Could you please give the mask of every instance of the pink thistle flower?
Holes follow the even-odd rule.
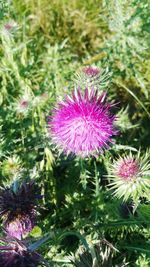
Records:
[[[44,260],[43,257],[32,248],[32,244],[27,243],[27,242],[16,239],[9,236],[5,237],[0,237],[0,267],[27,267],[31,266],[35,267],[40,266],[47,266],[47,264]]]
[[[97,91],[91,90],[86,89],[83,95],[80,90],[75,90],[71,96],[73,97],[67,96],[65,100],[59,103],[58,102],[58,107],[54,110],[52,118],[49,121],[50,132],[52,136],[53,141],[59,146],[67,153],[73,153],[82,157],[85,157],[90,155],[94,155],[98,152],[108,147],[108,143],[112,142],[112,136],[116,134],[116,131],[113,125],[115,119],[114,115],[110,114],[110,108],[112,105],[105,102],[106,94],[104,93],[99,96]]]
[[[117,164],[118,166],[117,175],[121,178],[125,180],[129,180],[134,179],[139,172],[139,164],[137,160],[133,158],[127,157],[128,158],[120,159]]]
[[[28,108],[29,104],[30,103],[26,100],[22,99],[19,104],[20,106],[21,111],[22,110],[26,110]]]
[[[8,188],[10,187],[2,188],[0,191],[0,215],[2,216],[3,220],[4,227],[9,235],[17,238],[20,239],[32,230],[35,225],[37,212],[36,213],[36,209],[38,205],[38,200],[42,198],[41,197],[39,190],[35,184],[33,180],[28,183],[24,183],[19,186],[15,192],[13,187]]]
[[[14,32],[14,29],[15,31],[18,27],[17,23],[15,21],[11,20],[12,21],[7,21],[3,26],[3,32],[4,32],[10,35]]]
[[[107,70],[109,69],[102,70],[104,69],[99,69],[98,67],[92,66],[87,66],[85,67],[84,67],[75,74],[75,79],[74,79],[76,86],[76,88],[80,87],[81,88],[86,88],[99,89],[106,88],[109,82],[109,77],[110,79],[111,73]]]
[[[100,74],[100,69],[96,67],[89,66],[84,68],[83,69],[82,71],[88,76],[98,76],[96,75]]]
[[[21,215],[20,217],[16,218],[14,218],[16,219],[9,222],[5,223],[6,224],[5,228],[7,232],[11,236],[16,238],[20,240],[22,238],[22,234],[24,236],[31,232],[35,225],[35,216],[31,215]]]
[[[5,29],[9,31],[10,30],[12,29],[12,25],[10,23],[6,23],[4,26]]]
[[[112,164],[109,169],[109,173],[108,178],[109,176],[111,181],[110,184],[111,189],[114,189],[114,195],[118,197],[119,198],[123,198],[125,202],[126,201],[131,197],[134,201],[140,197],[144,197],[149,198],[150,186],[150,180],[148,179],[148,175],[150,175],[150,167],[149,158],[147,153],[143,156],[141,158],[140,153],[139,151],[137,155],[132,155],[130,151],[130,154],[127,156],[121,157]]]
[[[31,105],[32,99],[32,97],[28,94],[26,94],[19,99],[18,100],[16,104],[15,102],[15,108],[17,112],[17,113],[22,114],[26,114],[29,110]]]

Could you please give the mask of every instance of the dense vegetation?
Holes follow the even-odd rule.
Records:
[[[148,267],[150,263],[150,195],[150,169],[148,173],[148,157],[150,141],[149,135],[150,131],[149,123],[150,111],[149,91],[150,87],[150,29],[150,2],[146,0],[133,0],[129,1],[115,0],[16,0],[8,1],[0,0],[0,56],[1,60],[0,71],[0,158],[0,184],[1,188],[10,187],[18,182],[34,180],[36,185],[40,188],[42,197],[37,207],[38,213],[36,225],[25,239],[34,245],[47,262],[48,266],[105,267],[113,266]],[[115,123],[118,132],[109,148],[96,156],[82,157],[70,154],[66,155],[53,143],[48,126],[48,120],[58,102],[63,99],[66,94],[70,95],[75,86],[80,86],[82,90],[92,85],[96,87],[100,96],[103,91],[107,91],[108,102],[116,102],[113,112],[117,118]],[[146,171],[146,183],[136,191],[136,197],[123,190],[119,196],[113,194],[114,190],[110,185],[112,166],[117,159],[128,155],[132,158],[143,159],[140,179],[144,179],[144,167]],[[101,77],[95,85],[94,81],[85,80],[82,71],[86,66],[91,66],[100,70]],[[1,236],[5,235],[3,221],[1,221]]]

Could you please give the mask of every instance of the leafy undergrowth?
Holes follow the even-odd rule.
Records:
[[[0,72],[0,158],[1,188],[6,187],[16,189],[16,183],[34,181],[41,191],[42,198],[37,208],[37,221],[33,230],[21,239],[30,241],[30,247],[38,250],[45,260],[48,266],[105,267],[113,266],[148,267],[150,263],[150,197],[148,192],[150,188],[149,152],[150,112],[149,92],[150,86],[150,73],[149,68],[150,58],[149,17],[150,7],[149,0],[135,1],[108,0],[98,1],[88,0],[84,1],[48,0],[14,0],[12,1],[0,1],[0,55],[1,59]],[[86,87],[98,90],[98,95],[107,90],[108,101],[117,103],[112,109],[116,117],[115,126],[118,132],[113,138],[112,145],[95,156],[82,157],[72,154],[67,154],[55,145],[51,137],[48,125],[49,116],[53,116],[54,107],[67,95],[71,96],[71,91],[80,86],[82,93]],[[128,156],[133,163],[138,162],[136,177],[133,184],[129,183],[132,177],[128,180],[118,181],[118,168],[125,165],[115,165],[118,159],[126,160],[129,168]],[[91,79],[84,74],[88,65],[100,73]],[[4,224],[9,210],[1,221],[1,235],[5,235],[4,230]],[[2,206],[0,202],[0,214],[3,214]],[[123,178],[128,177],[126,169]],[[2,203],[2,191],[0,200]]]

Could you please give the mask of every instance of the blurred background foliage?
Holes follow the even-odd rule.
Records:
[[[105,177],[109,160],[118,155],[131,150],[135,152],[140,148],[143,154],[149,146],[149,127],[150,105],[149,99],[150,85],[150,27],[150,1],[144,0],[129,1],[113,0],[23,0],[4,1],[0,0],[0,56],[1,60],[0,71],[0,101],[1,107],[0,116],[0,151],[1,161],[0,166],[1,184],[10,184],[16,176],[25,179],[33,178],[41,185],[44,198],[39,217],[38,226],[31,234],[32,237],[42,236],[43,233],[52,233],[52,240],[41,248],[41,252],[50,263],[50,266],[71,266],[70,253],[81,259],[80,264],[77,259],[73,266],[86,267],[91,265],[91,255],[99,255],[106,256],[103,261],[95,256],[98,261],[91,266],[135,266],[145,267],[150,265],[150,232],[149,228],[150,216],[149,203],[142,201],[135,214],[131,214],[130,203],[124,204],[111,196],[106,187],[107,181]],[[50,141],[47,129],[47,119],[57,99],[61,99],[65,93],[69,93],[73,88],[73,81],[75,73],[86,65],[93,65],[103,69],[108,68],[111,76],[107,89],[110,100],[115,99],[117,106],[118,118],[116,123],[120,133],[116,139],[114,146],[96,159],[81,160],[77,158],[60,155]],[[78,252],[78,248],[83,246],[87,249],[85,241],[90,245],[89,255],[82,250]],[[100,245],[93,245],[98,241],[107,239],[108,243],[103,242],[104,248]],[[113,252],[110,259],[110,242],[113,246]],[[64,234],[69,230],[71,234]]]

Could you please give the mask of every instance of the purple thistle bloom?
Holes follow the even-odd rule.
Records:
[[[23,99],[23,100],[20,101],[20,105],[22,109],[26,109],[27,108],[29,104],[28,101]]]
[[[9,237],[5,238],[0,238],[0,267],[37,267],[43,265],[44,261],[41,256],[37,252],[30,250],[26,243],[19,240],[15,238]]]
[[[135,178],[139,172],[139,164],[137,160],[133,158],[124,158],[126,159],[122,159],[118,162],[118,166],[117,175],[124,180],[130,180]]]
[[[10,23],[6,23],[4,26],[7,31],[8,29],[8,31],[12,29],[12,25]]]
[[[16,26],[18,26],[16,22],[12,20],[13,21],[9,21],[4,24],[4,29],[9,32],[10,32],[14,29],[18,27]]]
[[[120,157],[111,164],[110,163],[108,176],[110,179],[110,188],[114,190],[114,195],[119,198],[123,198],[124,201],[126,201],[130,198],[134,200],[135,202],[139,197],[144,197],[149,199],[150,185],[150,181],[148,178],[150,173],[150,169],[149,154],[147,153],[146,152],[144,156],[141,156],[140,151],[136,154],[138,155],[133,155],[131,152],[127,155]]]
[[[32,230],[35,225],[35,218],[33,214],[31,216],[31,214],[29,215],[23,215],[17,216],[19,217],[14,220],[13,220],[10,222],[5,222],[5,226],[6,230],[9,234],[11,236],[15,237],[19,239],[21,239],[22,235],[24,235],[28,234]]]
[[[83,72],[88,76],[98,76],[96,75],[100,74],[100,69],[96,67],[93,67],[90,66],[83,68]]]
[[[113,124],[115,119],[114,115],[110,114],[110,109],[112,105],[105,102],[106,94],[102,93],[99,97],[97,91],[91,90],[86,89],[83,95],[80,90],[73,92],[72,97],[67,96],[65,101],[58,103],[58,107],[54,110],[52,118],[49,121],[49,126],[53,141],[59,146],[63,148],[66,153],[73,153],[82,157],[85,157],[91,155],[96,155],[98,151],[102,152],[103,149],[108,147],[108,145],[111,141],[112,136],[116,134],[116,131]]]
[[[81,89],[87,88],[97,90],[101,90],[107,87],[108,83],[109,83],[109,79],[111,75],[111,74],[108,70],[108,68],[104,69],[99,69],[98,67],[94,66],[87,66],[82,68],[75,74],[75,78],[74,80],[76,89],[77,88],[83,88]]]
[[[24,113],[28,111],[30,106],[31,98],[30,100],[28,95],[28,97],[26,96],[20,99],[19,100],[16,105],[16,109],[18,113]]]
[[[1,214],[4,220],[4,226],[9,235],[17,238],[20,239],[32,230],[35,224],[36,214],[37,200],[38,200],[40,196],[35,185],[33,181],[32,181],[28,183],[29,184],[24,183],[20,186],[16,192],[14,192],[13,188],[7,188],[1,189],[0,194],[0,216]]]

